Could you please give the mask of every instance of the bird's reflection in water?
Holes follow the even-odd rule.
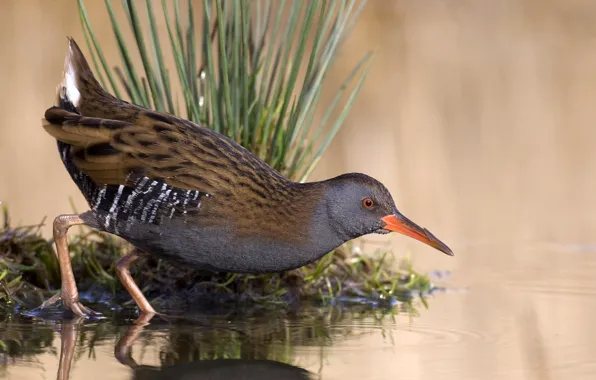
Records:
[[[302,368],[280,362],[269,360],[241,359],[225,359],[205,360],[162,366],[164,367],[139,365],[132,356],[131,350],[133,345],[154,315],[145,315],[137,319],[116,344],[114,352],[116,359],[121,363],[131,368],[133,372],[132,379],[142,380],[175,379],[242,379],[249,380],[253,379],[268,380],[304,380],[318,378],[310,372]],[[69,321],[63,321],[61,332],[61,347],[59,367],[57,376],[57,380],[68,380],[75,349],[83,319],[79,318]]]

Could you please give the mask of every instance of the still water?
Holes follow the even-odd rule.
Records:
[[[13,334],[12,349],[16,352],[28,351],[28,355],[2,355],[0,377],[10,379],[393,379],[568,379],[592,379],[596,374],[596,332],[590,310],[596,310],[596,246],[534,244],[530,246],[477,246],[461,249],[458,253],[470,256],[475,252],[484,252],[483,257],[493,257],[492,262],[435,278],[435,282],[447,288],[428,297],[428,310],[421,304],[416,305],[417,312],[403,311],[394,316],[372,309],[337,307],[298,310],[289,314],[272,312],[248,314],[233,310],[209,314],[195,313],[176,318],[137,319],[130,311],[118,312],[106,320],[93,322],[7,318],[0,326]],[[524,259],[503,261],[498,252],[508,252]]]
[[[419,307],[419,317],[402,314],[392,318],[345,310],[301,311],[292,316],[195,315],[174,322],[154,319],[140,330],[128,315],[82,324],[14,318],[0,323],[2,333],[8,329],[22,347],[37,347],[30,356],[0,356],[0,379],[56,379],[62,364],[70,360],[70,379],[128,379],[162,375],[174,379],[172,365],[181,364],[180,371],[197,369],[193,378],[275,378],[310,375],[326,379],[505,379],[540,380],[596,378],[596,211],[596,106],[596,1],[562,0],[443,1],[430,7],[427,1],[370,2],[347,44],[334,79],[337,86],[364,52],[375,48],[379,53],[357,103],[313,179],[321,179],[349,171],[362,171],[381,179],[393,193],[402,212],[434,233],[453,249],[456,257],[447,257],[398,237],[395,252],[401,256],[410,248],[418,270],[449,270],[452,276],[435,280],[448,290],[428,298],[428,309]],[[70,210],[69,195],[82,210],[83,202],[56,156],[55,144],[40,130],[39,118],[52,98],[63,65],[65,34],[83,39],[76,10],[70,0],[32,2],[0,0],[0,45],[5,59],[0,59],[3,89],[0,93],[0,160],[0,191],[18,223],[32,224]],[[115,45],[103,3],[97,2],[95,13],[100,40],[112,47],[105,53],[116,59]],[[209,362],[214,358],[246,359],[242,362]],[[277,365],[255,359],[267,359],[293,366]]]

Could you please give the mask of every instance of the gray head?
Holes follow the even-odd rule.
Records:
[[[375,233],[385,234],[391,232],[397,232],[409,236],[435,248],[449,255],[454,255],[450,249],[427,230],[414,223],[399,212],[391,195],[384,185],[370,176],[358,173],[346,174],[324,181],[326,190],[320,206],[319,215],[323,214],[332,231],[344,242],[366,234]]]

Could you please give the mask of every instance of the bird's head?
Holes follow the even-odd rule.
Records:
[[[345,239],[352,239],[370,233],[378,233],[383,234],[391,232],[397,232],[420,241],[452,257],[453,253],[450,248],[438,239],[429,231],[419,226],[399,212],[391,195],[382,183],[367,175],[356,173],[342,175],[326,181],[326,195],[324,199],[324,205],[328,219],[333,229]]]

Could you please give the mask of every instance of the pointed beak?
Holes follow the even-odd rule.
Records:
[[[390,231],[397,232],[420,241],[448,255],[452,256],[454,255],[450,248],[438,239],[428,230],[419,226],[401,214],[397,212],[394,214],[386,216],[380,219],[385,223],[384,229]]]

